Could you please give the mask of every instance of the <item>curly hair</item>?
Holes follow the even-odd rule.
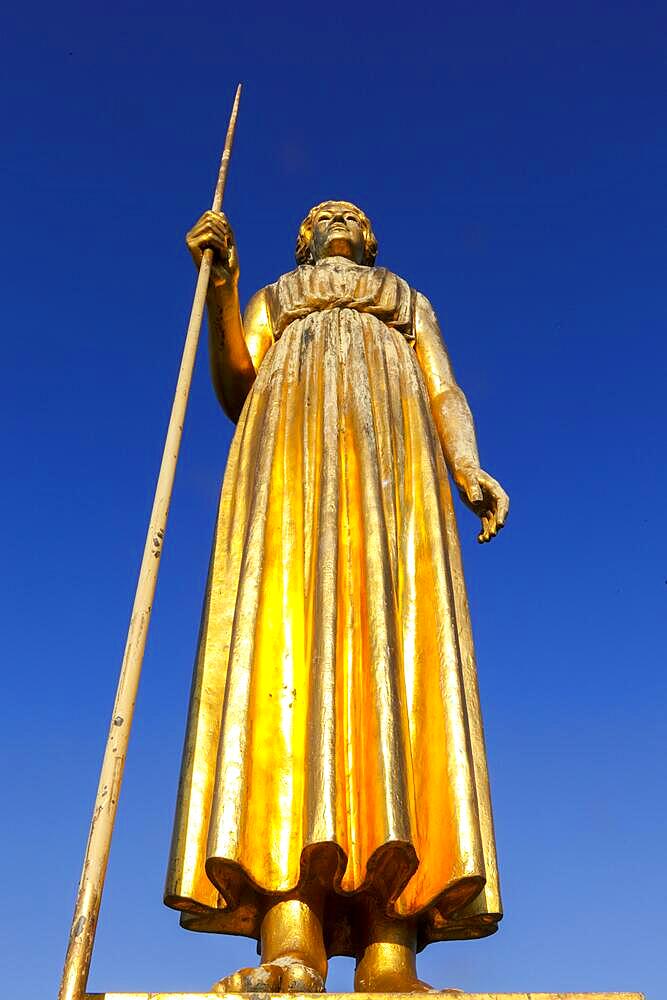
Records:
[[[326,201],[312,207],[300,225],[297,237],[295,252],[296,261],[298,265],[310,264],[314,263],[310,247],[316,215],[323,208],[336,205],[341,205],[357,213],[359,217],[364,236],[364,253],[363,264],[367,266],[373,266],[378,252],[378,244],[369,219],[364,212],[355,205],[345,201]]]

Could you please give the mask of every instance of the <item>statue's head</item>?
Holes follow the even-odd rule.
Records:
[[[326,201],[313,207],[302,222],[298,233],[295,252],[297,264],[311,264],[325,257],[342,256],[364,265],[373,266],[377,255],[378,245],[372,229],[370,221],[363,211],[353,204],[345,201]]]

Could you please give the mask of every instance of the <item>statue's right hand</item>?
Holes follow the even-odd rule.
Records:
[[[209,210],[203,214],[186,236],[186,242],[196,266],[200,267],[204,250],[209,249],[213,250],[213,261],[211,271],[212,278],[217,285],[235,286],[238,281],[239,269],[235,238],[230,225],[224,213]]]

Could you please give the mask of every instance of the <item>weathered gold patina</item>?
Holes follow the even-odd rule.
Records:
[[[434,999],[441,998],[445,1000],[644,1000],[644,995],[639,993],[478,993],[473,994],[448,991],[438,992],[433,991],[432,995]],[[87,994],[84,1000],[219,1000],[220,993],[105,993],[103,994]],[[409,1000],[410,995],[373,993],[372,998],[368,995],[357,994],[355,1000]],[[328,1000],[349,1000],[349,994],[328,994]],[[313,1000],[313,995],[301,994],[295,996],[295,1000]],[[275,999],[266,994],[266,1000]],[[251,995],[245,995],[250,1000]]]
[[[497,929],[501,907],[474,654],[448,469],[464,502],[481,518],[480,541],[489,541],[504,524],[509,500],[497,482],[480,468],[472,416],[455,378],[429,301],[391,271],[374,265],[377,245],[367,216],[348,202],[316,205],[300,226],[296,268],[253,296],[242,320],[238,294],[238,264],[234,236],[223,214],[207,212],[187,237],[196,264],[207,248],[215,252],[208,297],[212,377],[223,408],[238,423],[223,484],[196,664],[165,900],[189,929],[249,935],[261,942],[262,964],[221,980],[218,991],[313,992],[323,988],[329,955],[350,954],[357,958],[355,989],[375,993],[427,989],[417,978],[414,954],[429,941],[486,936]]]

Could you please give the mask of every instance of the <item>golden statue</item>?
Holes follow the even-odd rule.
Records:
[[[187,929],[247,935],[260,941],[261,964],[221,979],[217,992],[316,992],[324,989],[328,956],[342,954],[356,957],[355,990],[392,992],[430,989],[417,978],[415,953],[431,941],[480,937],[496,931],[501,909],[474,655],[448,469],[466,505],[481,519],[480,541],[490,541],[506,521],[508,498],[496,481],[480,468],[471,413],[454,377],[430,301],[389,270],[375,266],[377,245],[368,217],[348,201],[329,201],[312,208],[299,228],[295,269],[254,295],[240,318],[236,243],[224,214],[208,211],[187,236],[196,264],[207,247],[214,253],[208,299],[212,383],[225,412],[238,423],[224,477],[196,662],[165,900]]]

